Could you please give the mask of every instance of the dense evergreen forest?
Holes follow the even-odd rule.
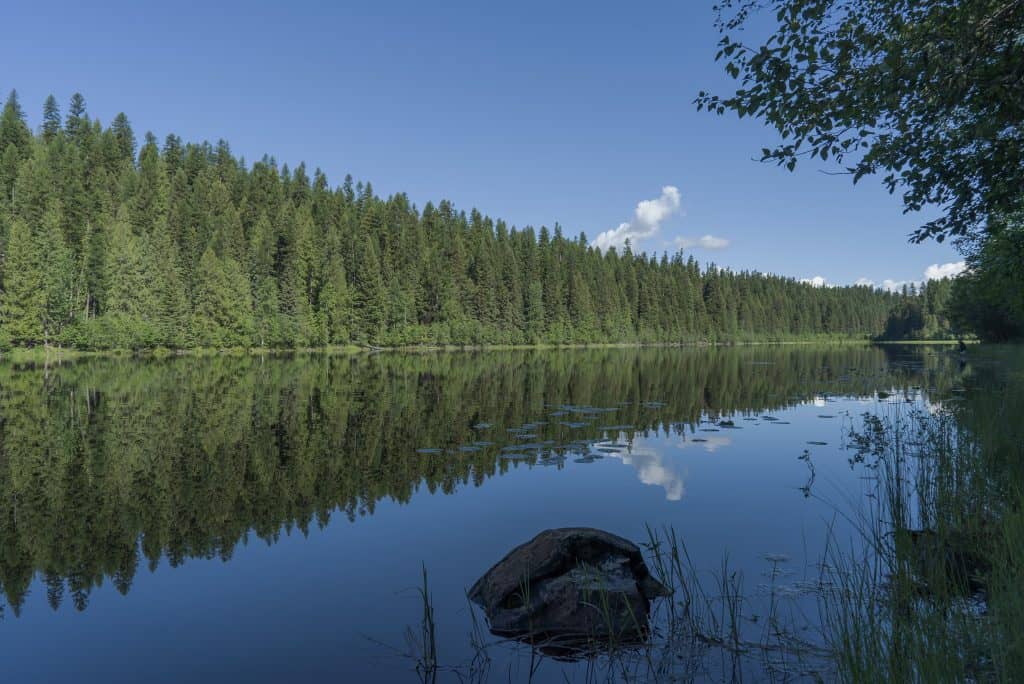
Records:
[[[404,194],[378,198],[369,183],[353,183],[351,176],[333,190],[320,169],[310,175],[303,163],[291,170],[266,157],[250,166],[232,154],[227,142],[188,144],[172,134],[161,144],[148,133],[139,148],[127,117],[120,113],[107,128],[87,115],[84,98],[76,93],[63,117],[53,96],[46,100],[39,132],[33,135],[15,92],[10,93],[0,121],[0,343],[4,346],[67,345],[81,348],[290,347],[354,344],[390,345],[627,342],[683,342],[835,336],[868,338],[880,334],[900,297],[865,287],[819,288],[779,276],[704,267],[683,253],[655,255],[592,248],[583,234],[568,238],[559,226],[517,229],[473,210],[466,214],[445,201],[416,208]]]

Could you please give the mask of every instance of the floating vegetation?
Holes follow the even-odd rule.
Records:
[[[578,429],[587,427],[591,424],[587,422],[561,422],[560,425],[567,427],[571,429]]]
[[[689,441],[696,443],[703,443],[708,441],[707,439],[701,438],[697,437],[699,438],[693,438]]]
[[[439,448],[421,448],[416,450],[417,453],[424,454],[434,455],[443,453],[443,450]]]
[[[572,462],[582,464],[587,464],[595,462],[597,458],[593,456],[585,456],[574,459]]]
[[[784,421],[776,419],[775,421],[770,424],[779,425],[787,425],[791,424],[790,421]]]
[[[605,447],[599,447],[595,449],[598,453],[609,454],[616,454],[620,452],[620,450],[615,448]]]
[[[879,400],[884,400],[892,396],[892,394],[888,392],[882,391],[878,391],[877,396]]]
[[[835,415],[829,414],[820,414],[816,417],[823,419],[828,419],[835,418]]]
[[[720,432],[720,430],[716,428],[701,428],[700,431],[703,432]]]
[[[516,439],[536,439],[539,435],[535,433],[519,433],[514,435]]]
[[[719,427],[735,427],[735,422],[732,420],[721,420],[718,424]]]
[[[808,441],[807,444],[810,445],[823,446],[827,446],[829,442],[821,441]]]
[[[515,451],[528,450],[540,450],[544,449],[546,445],[542,443],[525,443],[523,444],[515,445],[511,445],[503,449],[506,450]]]
[[[767,561],[773,563],[787,563],[791,561],[791,557],[789,555],[781,553],[766,553],[761,556]]]
[[[777,421],[780,419],[774,416],[769,416],[765,415],[767,416],[762,416],[761,419],[767,421]]]
[[[511,452],[501,453],[500,457],[505,460],[528,461],[532,461],[536,459],[536,456],[528,454],[522,453]]]

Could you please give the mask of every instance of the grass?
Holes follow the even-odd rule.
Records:
[[[844,681],[1013,682],[1024,676],[1024,602],[1019,591],[1024,582],[1024,502],[1014,468],[1006,468],[1006,455],[1019,465],[1022,444],[992,436],[1006,433],[1006,411],[1020,405],[1001,403],[1002,408],[974,414],[971,422],[944,410],[936,414],[895,408],[886,416],[865,416],[863,429],[851,435],[857,458],[876,473],[875,494],[856,520],[865,547],[859,553],[832,547],[826,565],[833,590],[822,597],[822,623]]]

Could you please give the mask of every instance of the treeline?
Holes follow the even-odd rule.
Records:
[[[944,278],[925,282],[919,286],[912,284],[903,286],[900,299],[892,308],[881,339],[890,340],[946,340],[958,337],[971,328],[951,319],[951,303],[953,296],[955,279]]]
[[[282,535],[372,515],[382,500],[407,502],[419,491],[451,493],[527,465],[499,458],[501,443],[513,440],[505,428],[542,422],[544,438],[560,443],[608,436],[602,421],[633,426],[616,433],[629,443],[639,436],[693,434],[702,416],[771,412],[823,394],[872,396],[879,389],[934,387],[937,396],[949,396],[955,360],[943,355],[894,356],[891,348],[858,346],[713,348],[708,350],[614,349],[492,352],[466,355],[418,354],[255,356],[245,354],[155,359],[102,358],[49,367],[0,366],[0,616],[4,601],[16,615],[38,579],[54,609],[66,600],[84,610],[92,590],[106,582],[127,593],[139,568],[181,564],[192,558],[230,558],[237,546],[258,539],[273,543]],[[618,408],[585,426],[565,427],[552,412],[565,403]],[[497,443],[476,452],[458,452],[458,447],[484,438]],[[454,452],[434,455],[416,453],[422,447],[441,447]],[[644,403],[651,399],[665,400],[659,409]],[[474,429],[482,420],[493,425],[487,430]]]
[[[657,256],[591,248],[584,235],[566,237],[559,228],[515,228],[473,210],[467,214],[444,201],[417,209],[404,194],[378,198],[369,183],[353,183],[351,176],[333,190],[320,169],[309,175],[304,164],[291,170],[266,157],[249,167],[223,143],[186,144],[173,134],[160,143],[148,133],[139,149],[127,117],[120,113],[107,128],[87,115],[83,97],[75,94],[64,118],[52,96],[46,101],[39,133],[33,135],[13,91],[0,120],[0,345],[61,344],[84,348],[376,345],[628,342],[671,342],[879,335],[898,296],[863,288],[815,288],[788,278],[701,266],[683,253]]]

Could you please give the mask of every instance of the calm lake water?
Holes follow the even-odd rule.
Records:
[[[334,356],[96,359],[46,369],[0,367],[0,638],[5,682],[414,681],[413,663],[403,657],[405,626],[418,624],[422,609],[416,590],[425,565],[434,599],[441,661],[457,665],[471,656],[466,589],[509,549],[549,527],[596,526],[640,542],[647,538],[646,526],[673,525],[697,566],[718,569],[725,554],[752,594],[762,593],[776,565],[775,585],[813,610],[814,597],[800,595],[823,552],[829,525],[839,538],[850,538],[849,524],[839,512],[864,495],[868,473],[852,461],[845,437],[864,412],[958,400],[967,368],[947,347],[788,346],[702,349],[632,349]],[[525,679],[520,649],[492,649],[494,681]],[[581,666],[550,661],[541,664],[534,681],[578,680]]]

